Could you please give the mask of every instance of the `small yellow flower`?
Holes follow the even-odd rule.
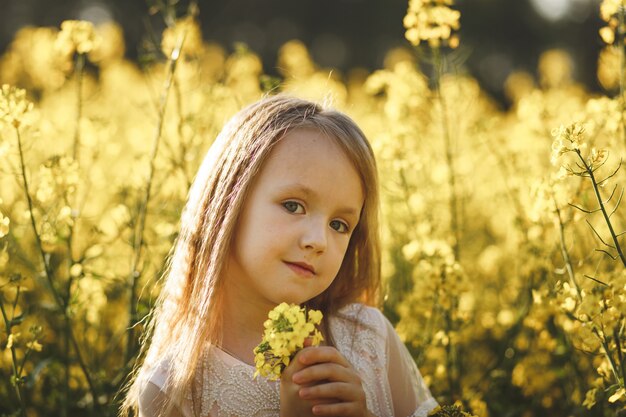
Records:
[[[3,216],[3,215],[0,211],[0,239],[8,234],[9,230],[10,219],[7,217]]]
[[[589,160],[592,166],[593,165],[599,164],[604,161],[608,154],[608,152],[606,149],[602,149],[592,148]]]
[[[267,314],[269,319],[264,322],[264,333],[262,341],[254,350],[256,371],[254,377],[260,375],[271,380],[279,379],[284,369],[299,350],[303,348],[306,338],[312,337],[312,346],[317,346],[323,339],[322,333],[314,326],[320,324],[323,316],[321,312],[316,310],[309,310],[307,319],[307,313],[305,309],[297,305],[290,305],[286,303],[281,303]]]
[[[323,317],[323,315],[320,311],[316,310],[309,310],[308,314],[309,320],[315,324],[320,324]]]
[[[26,344],[27,348],[35,351],[39,352],[42,350],[42,346],[39,342],[35,340],[36,341],[29,342]]]
[[[566,127],[562,125],[559,128],[552,131],[552,135],[555,139],[552,145],[552,153],[551,162],[556,165],[560,156],[568,152],[579,151],[585,148],[586,144],[584,141],[585,127],[580,123],[574,123]]]
[[[622,387],[623,388],[620,388],[608,399],[609,403],[613,403],[622,398],[626,398],[626,389]]]
[[[184,37],[184,42],[182,50],[182,54],[189,56],[198,55],[201,51],[203,46],[202,35],[199,24],[191,15],[187,17],[176,21],[175,25],[166,29],[163,33],[161,45],[162,51],[167,57],[171,56],[180,41],[181,38]]]
[[[24,121],[24,119],[33,108],[33,103],[27,100],[25,90],[3,84],[0,90],[0,127],[4,124],[19,128]]]
[[[72,265],[70,269],[70,276],[74,278],[78,278],[83,273],[83,269],[82,264],[78,263],[76,263]]]
[[[55,46],[58,50],[67,55],[71,55],[75,52],[82,54],[90,53],[98,44],[101,39],[97,36],[93,23],[86,21],[68,20],[61,23],[61,30],[58,35]]]
[[[431,47],[438,47],[442,42],[453,48],[457,47],[459,43],[458,37],[452,35],[452,30],[458,30],[460,26],[460,12],[447,7],[453,4],[453,0],[409,0],[409,4],[406,16],[404,18],[403,23],[406,30],[405,37],[412,45],[416,46],[423,42],[428,42]]]
[[[593,388],[586,392],[586,394],[585,399],[582,404],[582,405],[588,409],[591,409],[596,403],[596,398],[597,388]]]
[[[8,336],[7,346],[6,344],[6,349],[10,349],[13,347],[14,343],[16,343],[21,335],[21,333],[19,333],[13,334],[13,333]]]
[[[604,21],[609,22],[612,18],[619,10],[622,0],[603,0],[600,6],[600,16]]]
[[[615,39],[615,33],[613,29],[608,26],[604,26],[606,27],[602,27],[599,31],[599,33],[603,41],[608,44],[613,44],[613,43]]]

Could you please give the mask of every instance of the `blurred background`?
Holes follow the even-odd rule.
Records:
[[[315,62],[324,67],[331,67],[343,72],[358,67],[374,70],[383,67],[385,54],[393,47],[408,46],[401,23],[408,3],[404,0],[213,0],[199,2],[199,18],[205,40],[214,41],[231,50],[234,44],[242,42],[261,57],[267,74],[276,74],[277,54],[280,46],[290,39],[299,39],[308,47]],[[504,106],[508,106],[503,93],[504,81],[513,70],[523,70],[535,74],[539,54],[548,49],[559,48],[569,52],[574,64],[574,79],[583,84],[592,92],[600,89],[596,77],[597,56],[602,43],[598,33],[601,23],[598,14],[599,0],[459,0],[456,7],[462,12],[460,36],[462,45],[455,62],[460,71],[467,71],[477,78],[485,90]],[[150,17],[150,9],[159,5],[157,0],[143,0],[1,0],[0,5],[0,53],[5,51],[17,30],[27,25],[58,27],[63,20],[72,19],[89,20],[98,23],[114,19],[123,27],[127,45],[126,56],[134,60],[139,59],[147,52],[151,37],[162,32],[164,25],[161,15]],[[184,11],[190,2],[179,1],[176,6]]]
[[[626,413],[626,265],[624,196],[626,185],[626,63],[621,22],[626,21],[626,0],[503,0],[456,0],[452,10],[440,6],[444,0],[416,1],[406,20],[412,28],[408,38],[452,45],[460,9],[459,48],[410,48],[403,26],[408,0],[236,0],[224,1],[128,0],[0,1],[0,321],[0,416],[116,417],[120,391],[137,362],[146,319],[161,288],[164,262],[178,234],[180,215],[197,169],[212,141],[235,112],[267,93],[279,91],[327,103],[353,117],[371,141],[380,175],[383,295],[381,308],[407,346],[439,404],[460,403],[479,417],[624,417]],[[185,33],[183,50],[174,48]]]

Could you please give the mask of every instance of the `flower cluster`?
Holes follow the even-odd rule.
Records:
[[[620,49],[622,33],[618,25],[614,30],[615,41],[601,52],[597,78],[611,94],[591,93],[575,82],[571,57],[561,51],[544,52],[534,75],[522,72],[508,79],[511,107],[497,107],[471,76],[448,73],[444,64],[435,90],[435,72],[424,72],[410,50],[389,51],[383,69],[372,74],[360,69],[340,78],[314,62],[303,43],[291,42],[280,50],[279,64],[282,81],[276,90],[316,100],[331,90],[334,107],[353,115],[371,141],[381,175],[383,306],[414,358],[430,390],[443,406],[461,399],[464,411],[483,417],[523,411],[528,415],[589,415],[607,417],[626,407],[626,392],[623,381],[626,317],[626,272],[617,249],[623,244],[624,216],[621,193],[626,174],[616,161],[626,158],[621,95],[617,91],[623,72]],[[174,239],[189,186],[207,148],[233,113],[263,95],[263,65],[253,51],[239,46],[233,54],[221,46],[203,43],[198,22],[181,18],[161,37],[167,56],[185,36],[172,87],[177,93],[163,114],[163,144],[155,158],[154,188],[143,235],[135,234],[147,179],[155,118],[146,109],[156,108],[155,95],[172,66],[146,59],[142,68],[124,58],[122,34],[104,36],[101,45],[83,54],[65,33],[71,56],[54,47],[59,31],[53,28],[23,28],[0,58],[0,82],[26,89],[26,94],[5,87],[0,93],[0,198],[0,237],[0,262],[0,288],[0,306],[8,307],[6,320],[0,322],[12,328],[0,334],[0,366],[7,380],[28,382],[13,385],[26,393],[24,406],[16,405],[16,393],[0,389],[0,400],[14,414],[26,409],[33,417],[51,409],[87,409],[113,401],[120,386],[97,381],[124,381],[126,354],[112,354],[107,334],[124,334],[148,313],[149,303],[139,301],[128,284],[129,273],[148,300],[156,298],[161,286],[149,284],[160,272]],[[293,356],[271,357],[272,348],[282,351],[306,337],[309,312],[285,308],[268,321],[271,328],[282,328],[257,351],[261,368],[275,379]],[[458,16],[451,1],[412,1],[407,23],[419,45],[454,45],[458,21],[454,15],[443,36],[435,36],[437,24],[425,25],[436,7]],[[15,125],[20,129],[32,208],[28,207],[23,185],[11,178],[18,161],[13,145]],[[40,285],[42,273],[49,272],[63,302],[51,315],[52,286]],[[603,2],[603,15],[619,18],[624,0]],[[64,380],[69,373],[68,402],[46,380]],[[134,259],[137,236],[144,237],[140,268],[118,259]],[[46,337],[29,337],[29,325],[43,325]],[[80,355],[102,358],[88,367],[81,366]],[[76,345],[65,343],[68,325],[77,336]],[[81,114],[77,115],[76,88],[82,88]],[[80,141],[80,153],[72,157],[76,134]],[[598,200],[602,201],[613,230],[609,229]],[[434,413],[455,415],[453,409],[443,407]],[[551,142],[558,165],[550,166]],[[138,307],[135,316],[128,314],[130,302]],[[27,277],[35,278],[30,285],[16,284]],[[50,362],[71,364],[67,367],[44,366]],[[422,28],[432,36],[419,37]]]
[[[469,413],[463,411],[459,406],[455,404],[456,405],[449,405],[439,406],[432,410],[428,415],[430,417],[473,417],[473,415]]]
[[[406,29],[405,38],[415,46],[424,41],[428,42],[430,46],[437,47],[442,43],[446,44],[454,49],[459,43],[458,37],[452,35],[452,30],[458,30],[460,26],[460,12],[449,7],[453,4],[453,0],[409,0],[408,10],[403,22]]]
[[[203,50],[202,34],[198,23],[193,17],[189,16],[185,18],[178,20],[172,27],[168,27],[163,33],[161,44],[162,50],[165,56],[170,57],[183,37],[184,39],[183,53],[188,56],[198,55]]]
[[[56,40],[56,48],[65,55],[73,55],[74,51],[80,54],[85,54],[90,52],[99,44],[99,38],[96,33],[94,26],[91,22],[86,21],[68,20],[61,23],[61,29]]]
[[[320,324],[322,319],[322,313],[317,310],[306,310],[300,306],[282,303],[269,312],[269,319],[264,322],[265,329],[262,342],[254,349],[256,369],[254,376],[260,375],[271,380],[278,380],[284,370],[298,350],[303,348],[306,338],[312,337],[312,346],[317,346],[324,338],[316,326]]]
[[[620,30],[623,34],[624,28],[619,28],[619,19],[618,14],[623,13],[624,7],[623,0],[603,0],[600,6],[600,17],[608,24],[599,30],[599,33],[604,42],[610,45],[614,43],[615,39],[615,32]]]
[[[0,89],[0,127],[4,124],[19,128],[23,122],[25,116],[33,109],[33,103],[27,100],[25,90],[4,84]]]
[[[555,138],[552,145],[552,152],[551,161],[555,166],[560,156],[566,153],[579,151],[586,147],[584,140],[585,127],[579,123],[574,123],[566,127],[562,125],[559,128],[552,131],[552,136]]]
[[[9,231],[9,227],[10,221],[8,217],[4,216],[2,212],[0,212],[0,238],[1,238],[7,235]],[[0,200],[0,204],[2,202],[1,198]]]

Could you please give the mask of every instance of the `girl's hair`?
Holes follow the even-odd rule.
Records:
[[[378,232],[378,180],[373,152],[361,129],[346,115],[302,99],[279,95],[263,99],[243,109],[226,124],[207,153],[190,190],[187,203],[182,213],[180,234],[170,256],[164,284],[146,328],[139,357],[145,357],[141,366],[137,361],[120,414],[125,415],[136,408],[145,380],[156,365],[165,358],[169,358],[171,367],[166,384],[169,407],[179,402],[191,387],[198,360],[208,346],[221,343],[224,270],[238,218],[254,180],[274,146],[286,133],[295,129],[315,129],[337,143],[360,174],[365,197],[360,219],[354,231],[338,274],[328,289],[306,304],[329,314],[349,303],[357,301],[376,305],[380,280],[380,270]]]

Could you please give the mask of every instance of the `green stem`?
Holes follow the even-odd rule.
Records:
[[[617,31],[617,40],[616,44],[619,45],[619,58],[620,62],[619,64],[620,72],[619,81],[620,95],[621,111],[622,133],[624,143],[626,144],[626,99],[624,95],[625,91],[625,65],[624,36],[624,7],[619,7],[618,17],[619,21]]]
[[[441,90],[441,79],[443,72],[443,63],[439,48],[433,48],[435,65],[435,71],[434,80],[436,97],[441,109],[442,125],[444,136],[444,144],[446,160],[449,174],[448,178],[450,190],[449,205],[450,203],[451,229],[453,234],[454,240],[452,249],[456,260],[460,260],[460,228],[458,216],[458,209],[456,175],[452,145],[452,140],[449,125],[447,106]]]
[[[43,262],[46,277],[52,293],[55,300],[59,305],[63,306],[63,301],[60,297],[56,289],[52,280],[52,273],[45,253],[43,249],[41,238],[37,229],[34,217],[33,201],[32,201],[29,183],[27,177],[21,138],[18,127],[16,131],[20,161],[20,170],[29,212],[29,217],[36,241],[38,250]]]
[[[589,176],[591,180],[595,195],[600,207],[602,213],[609,230],[617,252],[622,263],[626,268],[626,258],[623,253],[615,232],[611,223],[609,215],[608,215],[598,188],[597,182],[595,178],[594,173],[590,165],[587,164],[580,151],[581,150],[576,149],[575,151],[579,158],[582,162],[586,171]]]
[[[15,347],[11,346],[12,365],[13,371],[14,385],[17,397],[20,404],[20,413],[22,417],[26,417],[26,408],[24,400],[21,394],[20,388],[21,380],[21,371],[18,371],[17,366],[17,357]],[[4,301],[2,296],[0,293],[0,310],[4,320],[7,335],[11,335],[11,328],[10,323],[12,319],[9,320],[4,307]]]
[[[613,326],[613,336],[615,340],[616,345],[616,349],[619,362],[619,367],[621,371],[622,375],[621,383],[620,384],[622,388],[626,387],[626,364],[624,361],[624,357],[622,351],[621,341],[620,337],[622,333],[623,329],[623,323],[622,325],[622,329],[618,330],[617,326]],[[619,320],[623,322],[624,318],[623,317]]]
[[[595,327],[592,332],[597,336],[601,343],[605,356],[609,362],[612,371],[616,382],[621,385],[620,380],[619,374],[617,370],[617,367],[612,356],[611,356],[609,352],[609,348],[605,337],[601,336]]]
[[[80,366],[89,386],[92,395],[94,399],[94,407],[99,408],[97,401],[98,397],[97,391],[82,357],[78,344],[69,324],[70,321],[67,310],[67,306],[55,287],[53,280],[53,274],[50,266],[48,262],[36,224],[34,217],[33,204],[28,179],[26,173],[26,168],[21,138],[18,128],[15,128],[17,138],[20,163],[20,171],[29,211],[31,225],[35,236],[38,250],[44,265],[44,269],[47,281],[54,300],[61,313],[63,314],[68,323],[69,334],[71,343],[74,348]]]
[[[74,137],[73,152],[72,156],[75,161],[78,160],[79,155],[80,139],[80,123],[82,115],[82,89],[84,66],[85,62],[85,58],[84,54],[78,54],[76,60],[77,91],[77,100],[76,119],[76,123]]]
[[[174,75],[176,66],[185,37],[184,35],[179,38],[178,43],[169,59],[166,78],[161,95],[158,110],[158,117],[154,135],[153,145],[150,157],[150,161],[149,174],[144,195],[141,204],[137,226],[133,244],[133,254],[130,277],[130,292],[128,334],[125,356],[125,364],[129,363],[134,355],[135,349],[135,326],[137,322],[137,289],[141,272],[138,267],[141,261],[144,242],[144,234],[147,215],[147,210],[151,195],[153,179],[155,172],[155,162],[162,133],[165,113],[170,90],[173,83]]]
[[[65,370],[65,377],[63,395],[63,406],[61,410],[61,417],[65,417],[68,415],[69,395],[70,367],[69,352],[70,348],[70,340],[71,324],[67,315],[66,314],[65,328],[63,340],[65,350],[68,354],[65,358],[64,364]],[[70,272],[72,261],[71,241],[73,233],[72,227],[70,227],[70,232],[67,243],[68,249],[68,254],[70,259],[68,263],[68,282],[66,287],[65,302],[68,306],[71,298],[71,292],[72,278]]]
[[[553,196],[553,199],[559,225],[559,231],[561,251],[565,264],[568,275],[571,285],[575,288],[577,296],[579,302],[582,302],[582,298],[580,289],[575,277],[574,269],[566,246],[565,239],[564,226],[563,221],[561,216],[561,212],[556,201]]]

